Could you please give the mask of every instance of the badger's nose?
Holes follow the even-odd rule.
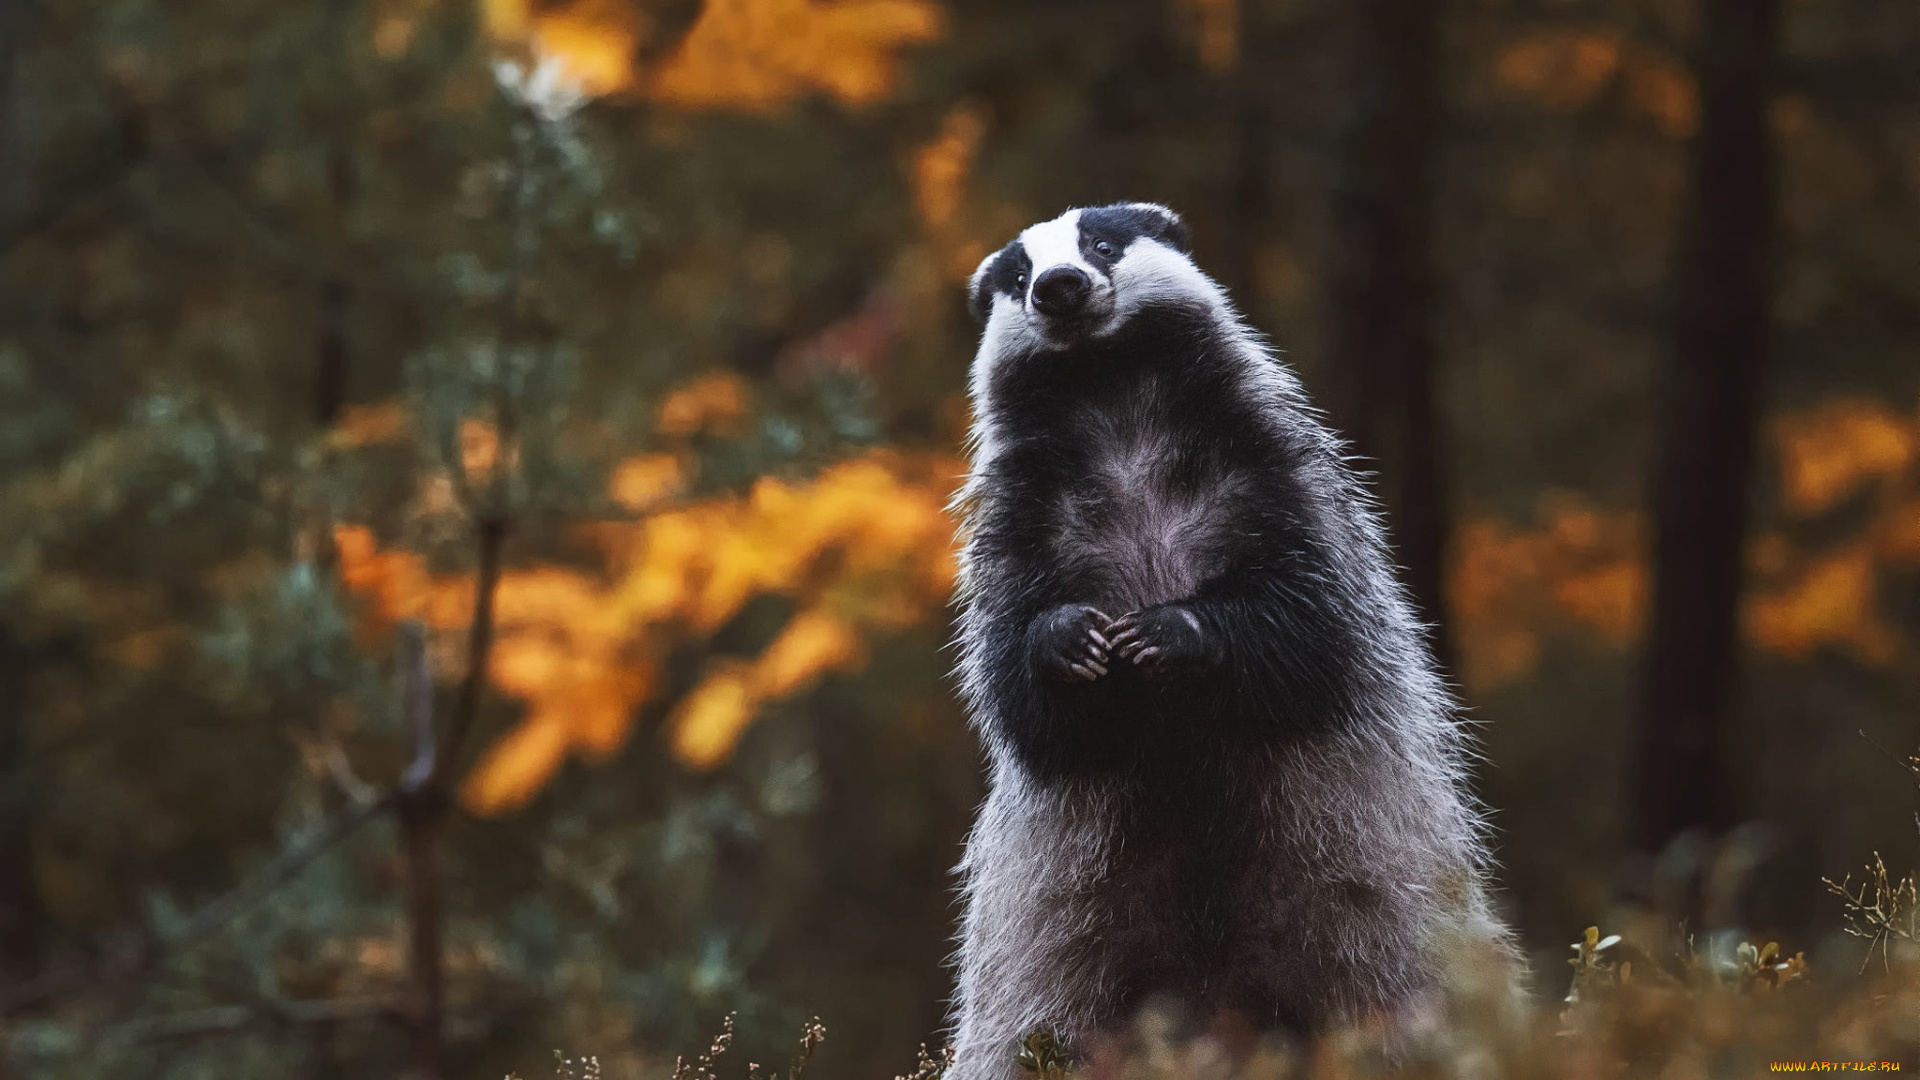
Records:
[[[1044,271],[1034,282],[1032,293],[1033,304],[1042,313],[1049,316],[1063,316],[1075,314],[1084,307],[1091,292],[1091,281],[1085,273],[1071,266],[1057,266]]]

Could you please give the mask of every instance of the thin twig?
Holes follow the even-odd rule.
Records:
[[[495,634],[495,601],[501,576],[502,551],[510,528],[505,516],[494,515],[482,518],[477,524],[478,544],[478,562],[473,613],[468,634],[467,667],[450,720],[439,748],[437,779],[443,788],[458,766],[461,752],[475,722],[484,690]]]
[[[424,625],[417,620],[407,620],[398,625],[399,661],[403,674],[403,712],[414,735],[415,755],[401,778],[401,790],[410,793],[420,792],[435,779],[437,767],[436,743],[432,715],[432,687]]]

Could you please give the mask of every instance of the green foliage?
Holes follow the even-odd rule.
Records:
[[[1053,1032],[1042,1030],[1030,1033],[1023,1039],[1016,1055],[1016,1062],[1024,1070],[1045,1080],[1063,1080],[1071,1062],[1069,1056],[1062,1051]]]

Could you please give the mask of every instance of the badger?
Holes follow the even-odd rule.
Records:
[[[1293,1037],[1379,1017],[1391,1023],[1427,1008],[1437,990],[1437,941],[1458,930],[1507,949],[1487,896],[1489,859],[1483,813],[1467,790],[1468,737],[1393,563],[1372,501],[1296,377],[1239,317],[1221,288],[1194,265],[1183,219],[1159,204],[1125,203],[1073,211],[1032,226],[980,264],[970,281],[970,307],[985,326],[971,373],[970,470],[955,503],[961,524],[957,683],[988,757],[990,787],[959,865],[962,904],[948,1080],[1012,1080],[1022,1040],[1045,1031],[1071,1054],[1119,1032],[1151,1001]]]

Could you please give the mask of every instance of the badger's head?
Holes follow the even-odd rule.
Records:
[[[1218,289],[1189,260],[1190,243],[1186,226],[1175,212],[1156,204],[1135,202],[1068,211],[1057,218],[1028,227],[1012,242],[983,261],[969,282],[972,312],[985,324],[984,350],[1002,355],[1067,348],[1075,343],[1112,334],[1142,310],[1169,301],[1210,306],[1220,301]]]

